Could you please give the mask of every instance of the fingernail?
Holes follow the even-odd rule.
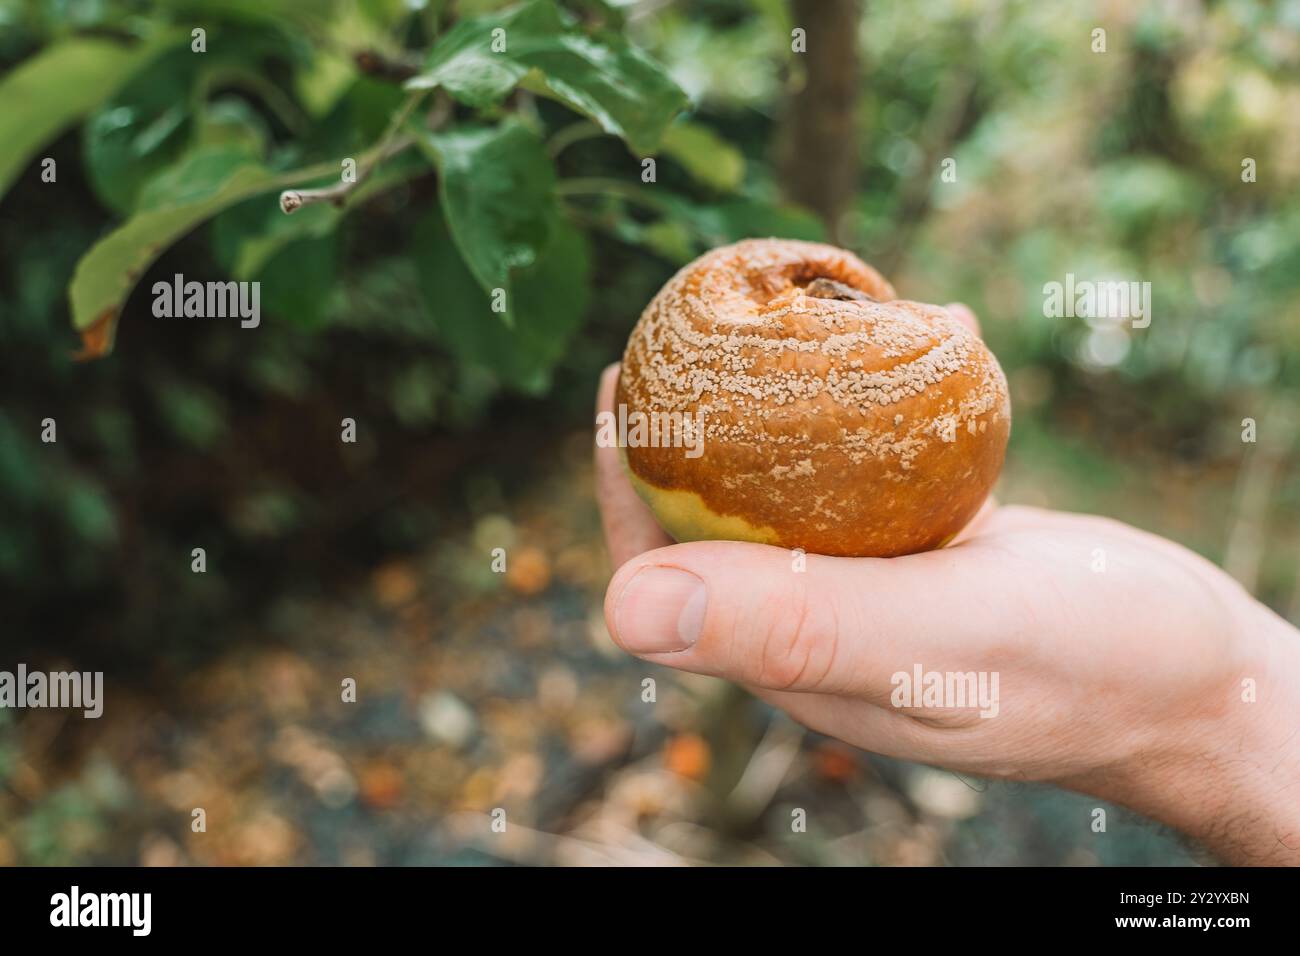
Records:
[[[620,596],[615,615],[615,624],[619,641],[626,650],[634,654],[645,654],[681,651],[695,645],[701,631],[707,599],[707,591],[703,581],[693,573],[670,567],[650,566],[637,571]]]

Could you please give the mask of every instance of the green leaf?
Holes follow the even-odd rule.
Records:
[[[103,357],[111,350],[116,324],[123,304],[140,277],[167,247],[215,214],[254,195],[335,174],[333,163],[277,174],[251,163],[229,170],[230,155],[218,150],[198,153],[150,185],[142,199],[149,206],[95,244],[79,261],[68,291],[74,326],[83,336],[82,358]]]
[[[701,247],[690,227],[681,220],[665,218],[643,225],[632,221],[624,220],[619,223],[620,233],[630,241],[637,242],[666,259],[677,264],[685,264],[694,258],[701,251]]]
[[[275,204],[254,200],[242,203],[220,214],[212,223],[213,249],[219,261],[235,280],[244,281],[255,279],[263,267],[283,249],[300,241],[323,238],[333,233],[344,212],[331,204],[324,203],[307,206],[290,215],[283,214]]]
[[[259,160],[243,144],[219,144],[194,150],[177,162],[152,178],[142,189],[138,202],[139,212],[200,201],[218,192],[233,172],[242,167],[256,165]]]
[[[1165,161],[1148,158],[1126,158],[1099,166],[1097,172],[1099,208],[1121,228],[1134,231],[1165,225],[1181,217],[1195,217],[1204,201],[1204,191],[1195,176]]]
[[[185,150],[192,118],[189,95],[201,68],[202,59],[184,47],[167,52],[127,83],[109,102],[87,119],[82,130],[83,157],[89,183],[99,199],[112,210],[123,215],[131,210],[141,187],[152,176],[172,162]]]
[[[210,233],[214,255],[235,281],[260,281],[263,311],[305,327],[320,323],[324,305],[334,287],[337,273],[339,245],[336,230],[346,210],[324,203],[305,206],[291,215],[285,215],[275,203],[254,197],[223,212],[212,221]]]
[[[679,195],[661,191],[655,195],[655,205],[664,216],[647,224],[620,212],[615,214],[610,224],[613,234],[620,240],[641,246],[674,263],[683,264],[708,249],[748,238],[772,237],[824,241],[825,233],[820,221],[812,214],[797,206],[777,205],[750,197],[740,197],[718,204],[700,204]]]
[[[824,229],[815,216],[797,206],[779,205],[747,197],[743,197],[716,204],[699,204],[672,194],[660,194],[658,198],[669,214],[688,226],[705,248],[751,238],[773,237],[821,241],[825,239]]]
[[[77,38],[60,41],[21,64],[0,82],[0,145],[0,197],[39,149],[72,123],[104,102],[130,77],[176,39],[172,33],[132,47],[103,39]]]
[[[326,115],[338,100],[355,81],[357,74],[356,66],[351,59],[333,52],[317,51],[310,64],[295,76],[294,93],[312,117],[317,118]]]
[[[300,46],[283,24],[274,22],[209,25],[208,53],[195,54],[187,42],[165,52],[137,74],[84,123],[82,139],[85,164],[91,186],[105,206],[123,215],[132,211],[142,185],[191,147],[225,139],[239,139],[262,146],[269,137],[265,122],[247,99],[228,94],[210,103],[203,101],[212,90],[238,89],[281,115],[287,125],[293,125],[295,109],[276,85],[266,79],[266,64],[295,59]]]
[[[489,128],[462,128],[443,133],[424,133],[419,141],[438,167],[440,198],[454,242],[469,269],[482,288],[491,295],[495,289],[505,290],[507,323],[515,312],[511,294],[511,273],[536,262],[549,237],[549,227],[555,216],[554,167],[540,139],[529,129],[516,121]]]
[[[695,180],[721,192],[731,192],[738,188],[744,179],[745,159],[739,151],[705,126],[688,122],[678,122],[669,128],[662,142],[662,151],[681,164]]]
[[[673,118],[689,104],[686,95],[655,62],[616,35],[589,36],[576,28],[550,0],[535,0],[502,13],[462,20],[432,49],[425,71],[406,83],[412,89],[441,87],[465,104],[481,108],[499,103],[516,85],[557,100],[598,123],[602,129],[625,140],[635,152],[644,155],[655,150]]]
[[[332,231],[318,237],[302,239],[282,245],[261,265],[255,275],[261,283],[262,308],[273,316],[282,317],[297,326],[307,328],[319,325],[324,315],[324,306],[334,288],[339,266],[339,237]]]
[[[265,155],[272,136],[266,120],[244,100],[234,96],[227,96],[209,102],[201,116],[195,139],[196,144],[204,147],[216,145],[239,145],[251,155],[261,157]]]
[[[721,203],[710,209],[716,215],[722,242],[733,242],[752,237],[774,237],[815,241],[826,241],[824,226],[815,215],[800,206],[774,203],[758,199],[743,197]]]
[[[335,0],[204,0],[182,0],[163,5],[177,9],[169,11],[183,23],[201,26],[212,24],[279,30],[292,36],[318,35],[340,19],[339,3]],[[208,56],[217,49],[213,41],[214,29],[208,25]]]
[[[434,211],[417,224],[415,249],[421,285],[441,339],[454,356],[467,365],[491,370],[502,382],[533,395],[546,389],[552,368],[566,352],[568,342],[581,324],[589,301],[590,250],[584,235],[561,217],[552,222],[552,242],[534,265],[522,271],[516,281],[516,328],[507,328],[459,255],[442,217]]]
[[[367,77],[360,77],[337,99],[324,118],[314,125],[303,144],[308,155],[327,155],[340,157],[354,155],[376,141],[385,131],[394,112],[398,110],[409,95],[397,86]]]

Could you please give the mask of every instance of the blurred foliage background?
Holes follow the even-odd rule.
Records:
[[[3,0],[0,20],[0,667],[104,669],[110,690],[102,720],[0,710],[0,863],[439,863],[444,862],[1141,863],[1197,860],[1176,838],[1116,809],[1108,834],[1090,833],[1092,801],[1044,788],[988,783],[860,754],[813,736],[711,681],[686,679],[613,654],[598,611],[607,573],[587,465],[593,384],[656,289],[682,264],[711,245],[755,235],[834,239],[881,268],[906,298],[971,304],[1010,378],[1016,419],[1001,498],[1112,515],[1174,538],[1219,562],[1280,612],[1300,622],[1300,482],[1295,471],[1300,300],[1300,2],[1075,3],[843,0],[544,0],[514,7],[490,1]],[[1043,286],[1067,276],[1152,282],[1152,325],[1044,317]],[[149,289],[174,276],[261,281],[263,322],[154,318]],[[368,173],[345,203],[280,212],[279,190],[335,183],[344,156]],[[483,38],[505,25],[511,66],[484,60]],[[508,807],[509,836],[491,835],[484,813]],[[341,678],[358,680],[358,703],[338,702]],[[509,551],[508,574],[490,572],[494,547]],[[356,444],[338,441],[343,417],[358,422]],[[207,809],[209,832],[192,832],[190,810]],[[207,573],[191,573],[192,548],[206,549]],[[491,289],[507,288],[507,312],[491,310]],[[807,31],[807,53],[792,53],[793,29]],[[807,811],[807,833],[790,832],[795,810]]]

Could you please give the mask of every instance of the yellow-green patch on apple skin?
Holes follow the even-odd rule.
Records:
[[[661,527],[678,543],[708,540],[726,540],[758,543],[784,547],[776,530],[769,527],[757,527],[737,515],[721,515],[709,508],[700,495],[686,490],[657,488],[640,479],[629,467],[626,450],[619,447],[619,458],[633,488],[651,510]],[[959,531],[948,535],[936,545],[936,549],[946,548],[958,537]]]
[[[677,542],[708,540],[725,540],[744,541],[773,545],[779,544],[779,534],[771,527],[757,527],[738,516],[720,514],[710,509],[701,496],[688,490],[656,488],[641,479],[629,468],[625,449],[619,448],[619,454],[624,470],[637,493],[652,511],[662,528]]]

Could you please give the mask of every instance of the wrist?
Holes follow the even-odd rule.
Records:
[[[1128,772],[1129,785],[1116,799],[1196,838],[1227,863],[1241,865],[1300,865],[1300,632],[1260,604],[1250,601],[1242,610],[1233,643],[1232,661],[1225,670],[1220,700],[1208,700],[1195,716],[1171,726],[1159,756]]]

